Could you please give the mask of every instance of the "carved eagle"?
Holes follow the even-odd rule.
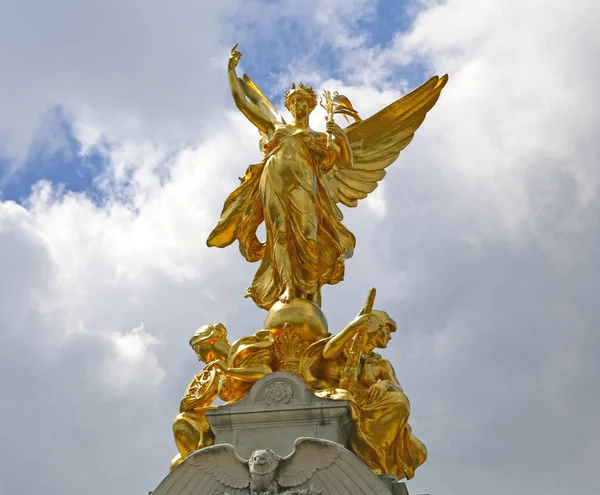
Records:
[[[311,438],[299,438],[295,443],[295,451],[287,457],[281,457],[269,450],[258,450],[253,452],[249,460],[239,457],[231,445],[222,444],[204,448],[192,454],[166,478],[153,493],[153,495],[340,495],[356,494],[371,495],[389,495],[389,491],[373,472],[354,455],[339,444],[327,440]]]

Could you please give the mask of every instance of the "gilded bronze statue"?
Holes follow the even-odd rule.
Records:
[[[419,88],[367,119],[361,120],[347,98],[341,95],[325,93],[323,104],[328,111],[327,133],[316,132],[309,127],[309,115],[318,104],[314,90],[301,84],[293,86],[285,95],[285,105],[292,115],[292,124],[287,124],[274,107],[247,75],[239,79],[235,71],[241,56],[236,46],[231,51],[228,68],[229,82],[235,105],[259,129],[264,156],[263,161],[248,168],[238,188],[226,199],[221,218],[207,240],[208,246],[225,247],[237,240],[242,254],[249,262],[262,261],[247,294],[260,307],[269,309],[279,298],[283,303],[298,297],[320,302],[320,288],[326,284],[335,284],[343,280],[345,260],[352,256],[356,238],[342,223],[343,215],[337,203],[352,207],[374,190],[385,175],[385,168],[395,161],[399,154],[411,141],[415,132],[437,100],[448,78],[433,77]],[[343,129],[332,119],[336,113],[352,117],[357,121]],[[264,221],[266,229],[266,241],[260,243],[255,232]]]
[[[321,397],[348,401],[352,407],[354,428],[350,438],[350,449],[377,474],[394,474],[399,479],[413,477],[415,469],[426,460],[427,451],[423,443],[415,437],[409,424],[410,404],[397,378],[390,362],[374,351],[376,348],[385,349],[391,339],[391,335],[398,327],[385,311],[372,310],[374,292],[372,288],[370,298],[357,317],[338,334],[311,345],[304,354],[301,366],[305,383]]]
[[[449,77],[433,77],[416,89],[370,117],[363,120],[347,97],[334,92],[324,91],[320,102],[327,112],[326,133],[318,132],[309,127],[309,116],[318,103],[315,91],[301,83],[286,91],[284,103],[293,117],[289,125],[248,76],[237,78],[236,69],[241,56],[236,45],[231,51],[228,64],[229,85],[236,106],[259,130],[263,161],[249,166],[238,187],[226,198],[220,220],[207,239],[208,246],[225,247],[236,241],[245,260],[261,263],[246,295],[267,312],[262,329],[229,345],[223,324],[207,325],[197,331],[189,342],[201,361],[207,364],[194,378],[188,387],[173,425],[174,436],[179,452],[170,467],[178,466],[190,453],[212,445],[215,439],[204,414],[218,397],[226,403],[238,402],[260,378],[276,370],[295,373],[319,396],[349,402],[352,415],[352,431],[348,446],[373,472],[410,479],[427,457],[427,449],[413,434],[409,424],[410,404],[389,361],[374,351],[386,348],[397,326],[386,312],[373,309],[375,290],[371,289],[367,301],[356,318],[340,332],[332,337],[321,307],[321,287],[326,284],[335,284],[343,280],[346,260],[352,256],[356,238],[342,223],[343,215],[338,204],[353,208],[375,188],[412,137],[438,99]],[[337,115],[353,119],[353,123],[342,129],[333,119]],[[257,228],[264,223],[267,238],[262,243],[257,236]]]
[[[271,371],[273,338],[270,332],[258,332],[254,335],[240,339],[232,345],[228,344],[226,328],[219,322],[215,325],[206,325],[197,330],[189,341],[190,345],[197,355],[199,360],[206,363],[205,367],[194,377],[188,386],[180,404],[180,410],[173,423],[173,433],[179,453],[171,462],[171,469],[177,466],[191,453],[214,443],[214,436],[204,415],[204,411],[216,408],[212,404],[218,397],[227,403],[239,401],[255,382]]]

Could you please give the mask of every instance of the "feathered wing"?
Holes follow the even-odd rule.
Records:
[[[222,444],[204,448],[192,454],[166,477],[153,493],[153,495],[212,495],[216,493],[231,495],[249,495],[250,476],[247,462],[236,454],[235,450],[231,445]]]
[[[284,120],[271,103],[254,82],[248,75],[244,74],[242,78],[239,78],[240,83],[244,92],[250,101],[256,105],[263,113],[271,119],[285,124]]]
[[[373,472],[353,454],[338,443],[326,440],[313,438],[299,438],[295,444],[295,451],[290,455],[282,459],[279,464],[278,483],[285,488],[289,488],[310,490],[323,495],[345,495],[349,494],[358,495],[389,495],[389,491]]]
[[[244,74],[242,78],[238,78],[241,86],[248,100],[256,106],[265,116],[271,120],[275,120],[285,124],[285,121],[272,104],[248,75]],[[261,136],[260,145],[261,151],[266,143],[270,140],[271,137],[259,130]]]
[[[436,75],[421,86],[367,119],[353,124],[344,129],[349,140],[353,154],[353,166],[349,169],[342,169],[335,166],[324,178],[327,190],[334,201],[350,207],[356,206],[359,200],[364,198],[377,187],[378,183],[386,174],[385,169],[397,159],[400,153],[411,141],[415,132],[423,122],[427,113],[437,101],[448,79],[447,75],[440,78]]]

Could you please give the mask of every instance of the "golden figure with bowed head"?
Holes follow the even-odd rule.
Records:
[[[375,348],[386,348],[392,333],[396,331],[396,324],[384,311],[362,310],[357,318],[336,336],[324,339],[312,345],[307,351],[301,365],[304,372],[304,381],[321,397],[347,401],[351,404],[354,427],[350,439],[350,449],[377,474],[394,474],[399,479],[412,478],[416,468],[426,461],[427,451],[424,444],[413,435],[408,420],[410,412],[410,403],[397,379],[391,363],[375,352]]]
[[[352,207],[374,190],[385,175],[385,170],[409,143],[415,132],[437,100],[448,77],[434,77],[417,89],[366,120],[361,120],[347,98],[342,95],[325,93],[325,105],[328,112],[327,133],[316,132],[309,127],[309,116],[317,104],[316,92],[302,84],[292,86],[285,96],[285,105],[292,114],[292,124],[287,124],[248,76],[238,78],[235,71],[241,55],[235,46],[231,51],[228,70],[232,95],[237,107],[259,130],[264,158],[259,164],[251,165],[241,180],[241,185],[226,199],[221,218],[207,240],[208,246],[225,247],[237,240],[242,254],[249,262],[262,261],[247,294],[259,306],[268,310],[279,298],[283,303],[298,297],[320,302],[320,288],[326,284],[335,284],[343,280],[345,260],[352,256],[356,237],[341,224],[343,216],[337,202]],[[357,121],[343,130],[332,118],[337,113],[352,117]],[[261,243],[256,236],[257,227],[264,222],[266,229],[266,241]]]

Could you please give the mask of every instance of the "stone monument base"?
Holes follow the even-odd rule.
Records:
[[[357,457],[345,448],[351,430],[350,409],[347,402],[318,398],[297,375],[285,372],[274,372],[257,381],[241,401],[206,412],[206,417],[215,435],[215,445],[200,450],[190,455],[163,480],[152,495],[383,495],[409,495],[405,484],[397,482],[394,476],[388,475],[377,476]]]
[[[324,439],[339,443],[347,447],[347,441],[351,430],[350,413],[347,402],[318,398],[304,383],[302,379],[292,373],[282,372],[275,372],[267,375],[255,383],[251,390],[238,403],[222,406],[215,410],[206,412],[206,417],[215,435],[215,444],[227,443],[233,445],[239,455],[247,458],[254,450],[270,448],[280,455],[287,455],[294,451],[294,442],[301,437],[308,437]]]

